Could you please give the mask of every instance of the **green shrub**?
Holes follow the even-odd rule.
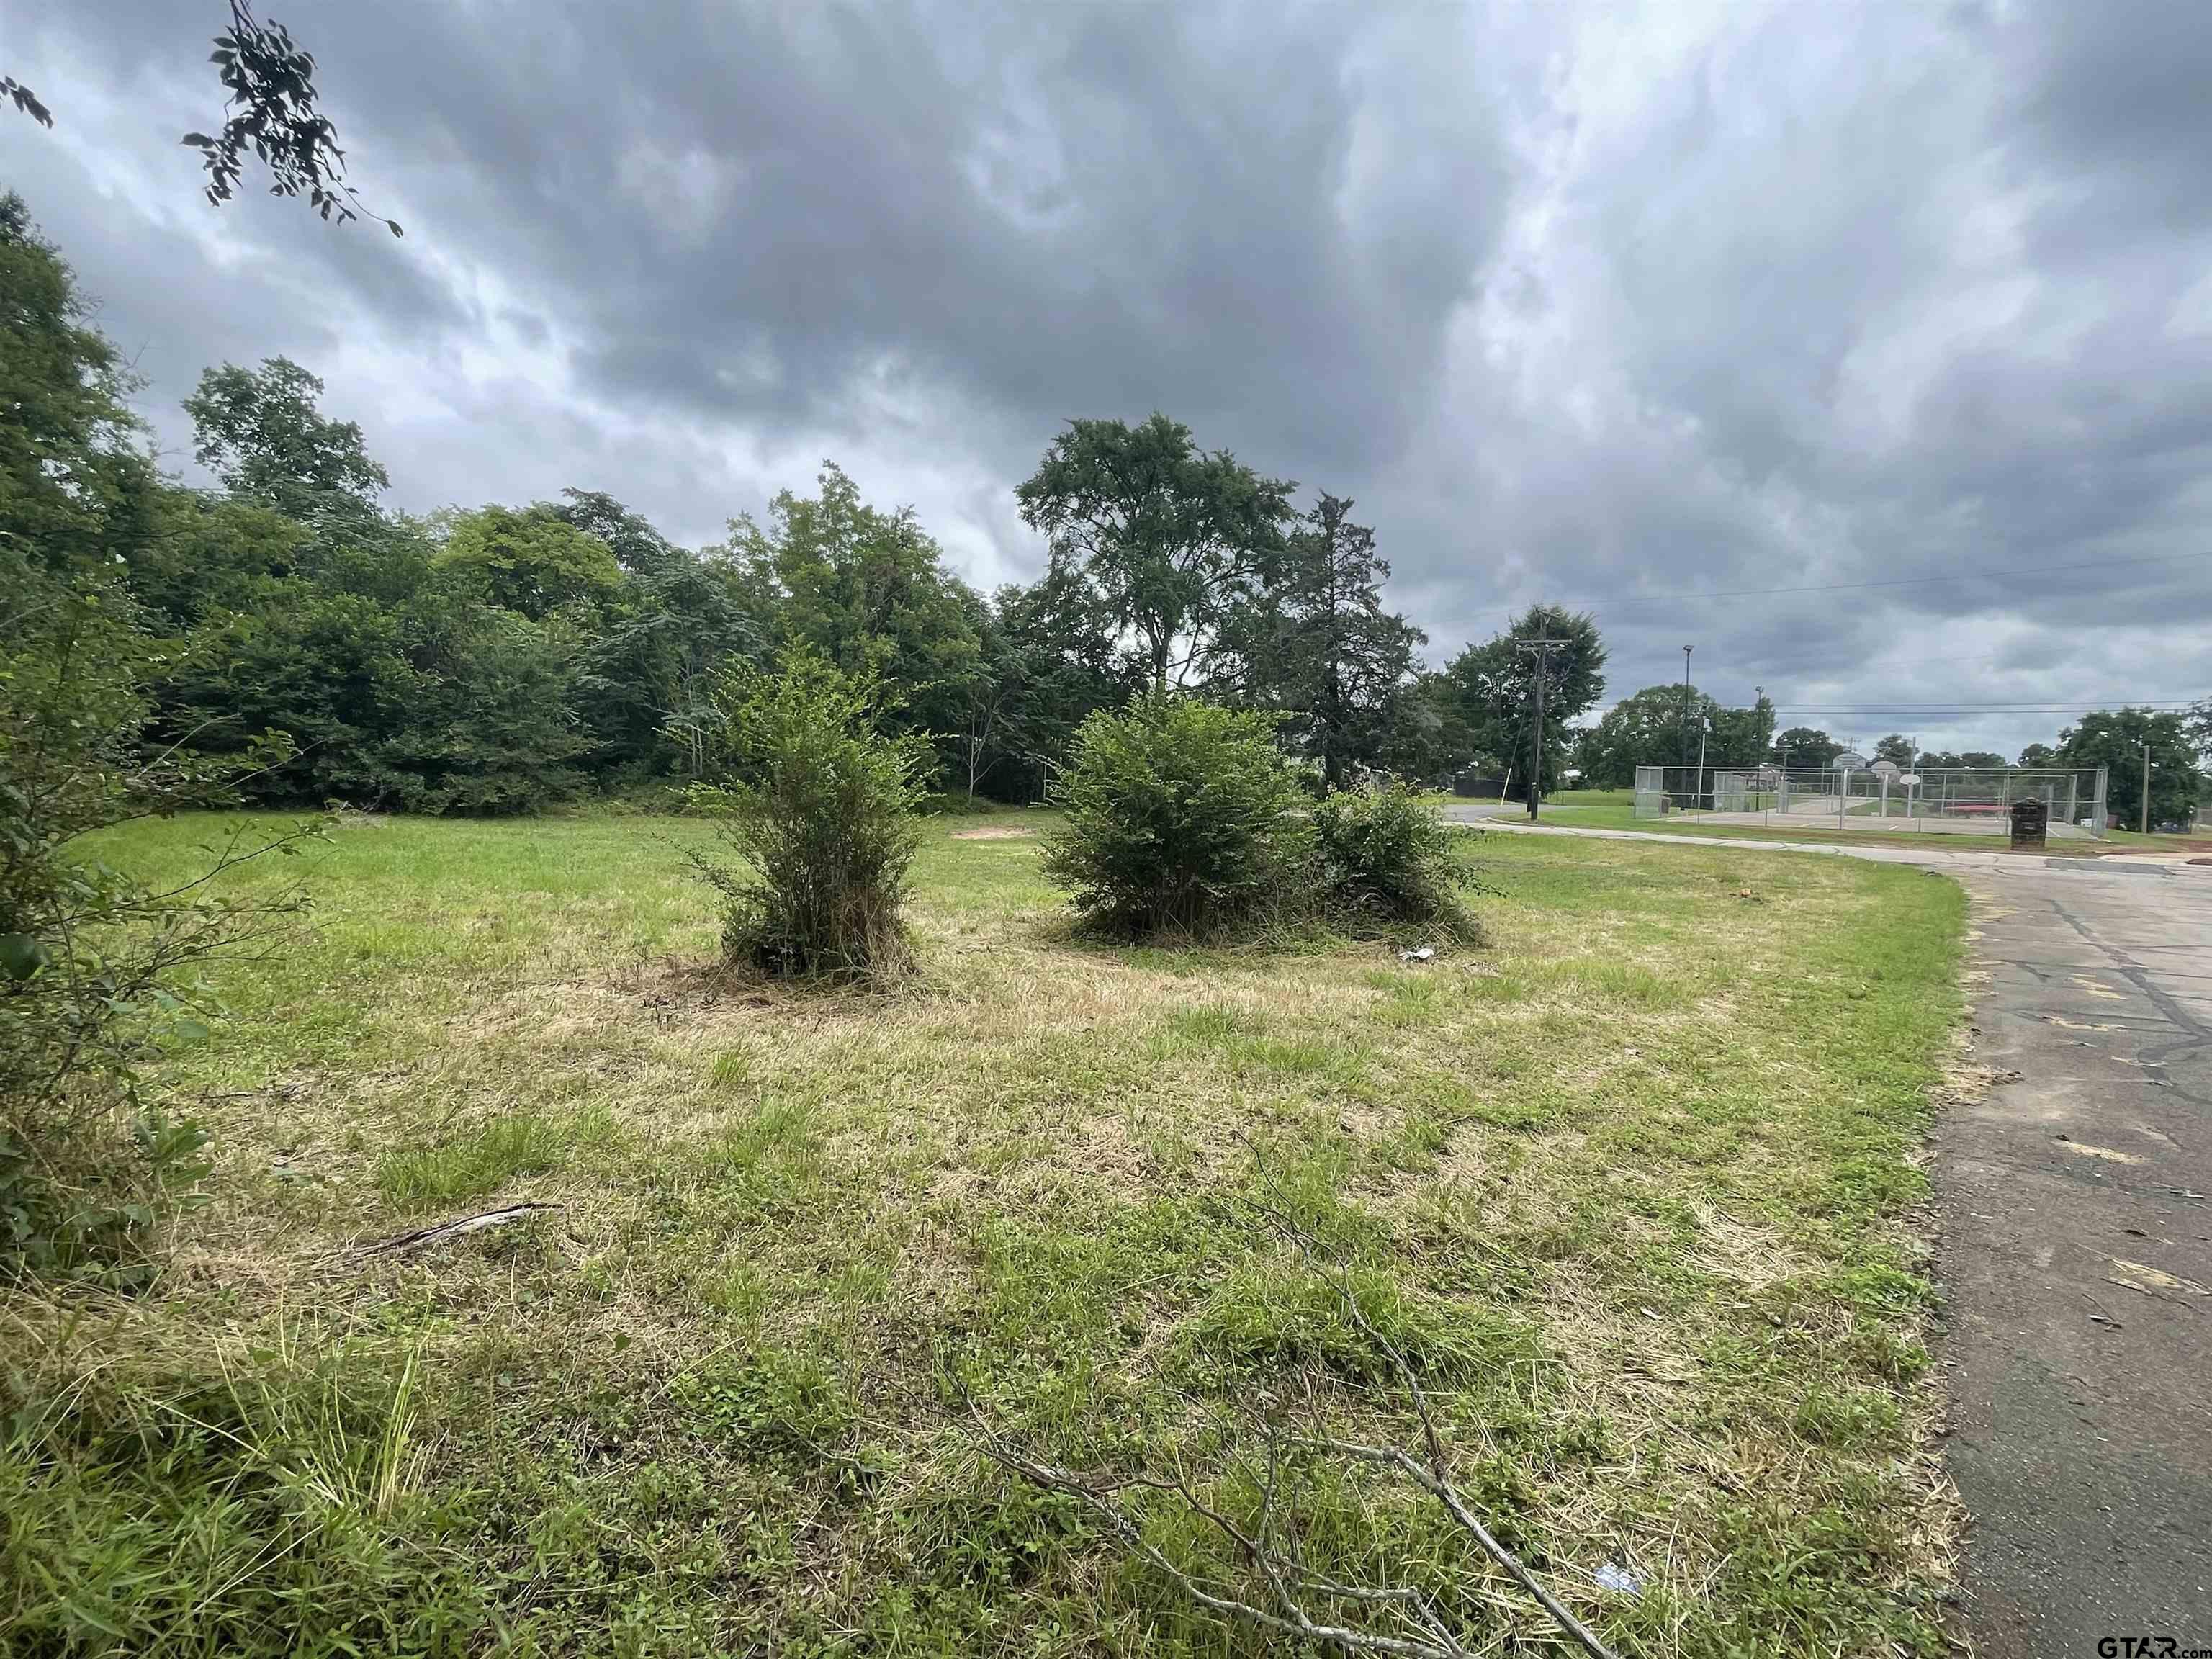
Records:
[[[1085,923],[1130,933],[1198,932],[1245,921],[1298,896],[1310,864],[1311,828],[1299,812],[1304,799],[1273,741],[1269,718],[1157,693],[1136,698],[1121,713],[1097,712],[1085,721],[1053,793],[1064,822],[1046,837],[1042,867],[1049,878],[1071,891],[1075,909]]]
[[[723,956],[780,975],[877,975],[902,965],[907,954],[902,910],[918,836],[915,820],[933,762],[925,738],[887,736],[876,724],[881,701],[872,679],[853,678],[812,654],[799,653],[776,675],[739,667],[721,674],[712,693],[724,780],[694,787],[694,804],[719,818],[719,838],[737,854],[734,866],[695,854],[697,869],[724,896]]]
[[[59,580],[2,548],[0,554],[0,1279],[94,1279],[119,1289],[142,1288],[155,1271],[155,1242],[162,1218],[187,1203],[210,1168],[200,1129],[167,1115],[141,1091],[141,1071],[167,1040],[192,1040],[215,1002],[200,975],[207,963],[243,947],[263,948],[302,901],[295,889],[264,901],[218,895],[214,885],[226,870],[265,854],[294,850],[308,826],[263,836],[242,829],[211,851],[197,878],[160,890],[89,854],[82,838],[118,822],[228,799],[228,781],[255,765],[281,761],[289,746],[274,737],[258,740],[246,757],[210,761],[178,749],[141,746],[149,716],[139,673],[143,647],[126,600],[93,584]]]
[[[1352,790],[1329,793],[1314,805],[1313,822],[1322,878],[1332,909],[1348,918],[1452,927],[1462,930],[1472,926],[1455,890],[1466,878],[1458,833],[1443,823],[1434,811],[1401,782],[1377,791]]]

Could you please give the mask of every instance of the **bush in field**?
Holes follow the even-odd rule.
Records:
[[[801,653],[775,675],[739,668],[721,674],[711,693],[723,779],[694,787],[693,804],[719,817],[719,837],[737,856],[734,866],[694,854],[698,870],[724,896],[723,955],[783,976],[875,976],[902,964],[907,949],[901,913],[917,837],[915,818],[933,763],[926,738],[887,736],[877,724],[882,703],[874,681],[850,677],[817,657]]]
[[[211,1000],[198,974],[207,961],[261,939],[301,904],[295,890],[261,902],[213,895],[208,884],[228,868],[266,852],[294,850],[306,827],[260,840],[241,831],[215,852],[198,878],[159,890],[89,854],[82,842],[91,831],[180,806],[224,804],[227,783],[252,763],[234,757],[210,763],[173,748],[149,753],[140,744],[148,714],[135,670],[140,639],[116,594],[80,587],[0,551],[0,1279],[79,1279],[137,1289],[154,1274],[153,1240],[164,1213],[186,1202],[209,1167],[199,1128],[167,1115],[142,1087],[141,1067],[167,1037],[189,1036]],[[253,752],[268,762],[282,761],[289,745],[271,738]]]
[[[1455,832],[1403,784],[1395,782],[1377,791],[1345,790],[1323,796],[1313,810],[1316,849],[1330,908],[1350,918],[1442,927],[1462,935],[1474,927],[1455,889],[1466,878]]]
[[[1080,727],[1071,762],[1055,784],[1054,799],[1066,817],[1047,838],[1042,864],[1046,875],[1071,891],[1075,908],[1085,922],[1131,933],[1197,932],[1249,919],[1297,897],[1310,865],[1311,828],[1300,813],[1304,797],[1273,740],[1273,722],[1265,716],[1155,693],[1136,698],[1121,713],[1097,712]]]

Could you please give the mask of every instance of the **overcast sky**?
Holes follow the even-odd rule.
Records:
[[[1612,695],[1681,675],[1733,702],[1765,686],[1790,723],[2011,752],[2067,718],[1960,705],[2086,706],[2212,693],[2212,23],[2194,3],[1620,5],[825,7],[432,0],[265,4],[313,52],[359,189],[408,230],[323,227],[298,203],[204,204],[180,133],[220,118],[208,44],[228,15],[219,0],[0,1],[0,62],[54,109],[53,131],[0,111],[0,183],[22,191],[147,380],[141,403],[180,471],[190,458],[179,403],[208,364],[287,354],[326,378],[330,410],[360,421],[406,509],[607,489],[695,544],[835,457],[879,503],[912,502],[962,573],[983,586],[1034,574],[1043,556],[1011,496],[1064,418],[1166,411],[1261,470],[1354,497],[1395,570],[1390,591],[1442,660],[1537,599],[1594,609],[1612,648]]]

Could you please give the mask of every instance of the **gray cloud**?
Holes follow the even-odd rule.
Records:
[[[837,9],[661,3],[568,10],[479,2],[277,10],[314,52],[364,195],[408,223],[408,240],[315,225],[295,203],[204,207],[175,134],[214,115],[203,58],[217,8],[137,0],[52,15],[3,0],[10,64],[56,107],[60,130],[0,125],[0,164],[106,303],[102,321],[139,360],[164,438],[182,443],[175,405],[206,363],[287,351],[326,375],[334,407],[363,420],[406,506],[545,495],[570,482],[614,489],[693,539],[836,454],[878,496],[911,501],[976,580],[1025,574],[1040,557],[1008,494],[1065,416],[1167,410],[1267,471],[1358,496],[1439,657],[1538,597],[1594,606],[1614,645],[1614,690],[1674,677],[1692,641],[1701,684],[1867,735],[1916,720],[1812,706],[2175,699],[2212,690],[2212,559],[1721,602],[1656,597],[2204,552],[2212,475],[2212,39],[2185,6],[1526,9],[1099,5]],[[2012,749],[2063,720],[1995,713],[1918,719],[1928,741]]]

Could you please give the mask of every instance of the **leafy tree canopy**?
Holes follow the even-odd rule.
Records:
[[[1525,779],[1533,763],[1535,738],[1534,709],[1539,655],[1521,647],[1543,638],[1563,642],[1542,659],[1547,675],[1545,712],[1547,731],[1568,729],[1603,696],[1606,651],[1593,617],[1549,605],[1535,605],[1487,642],[1470,646],[1446,666],[1438,690],[1477,752],[1466,757],[1504,766]],[[1541,788],[1555,789],[1562,766],[1559,749],[1547,742]]]
[[[1632,783],[1638,765],[1678,766],[1686,730],[1693,762],[1702,737],[1705,763],[1709,766],[1749,767],[1771,762],[1774,753],[1772,704],[1763,696],[1749,708],[1729,708],[1692,686],[1686,690],[1680,684],[1663,684],[1645,687],[1615,704],[1580,740],[1575,754],[1589,783],[1616,788]]]
[[[1158,413],[1134,428],[1117,420],[1076,420],[1055,440],[1036,472],[1015,491],[1025,522],[1048,537],[1054,556],[1095,587],[1117,639],[1127,635],[1132,671],[1152,688],[1204,685],[1216,672],[1224,629],[1237,605],[1254,596],[1274,566],[1291,513],[1289,483],[1262,477],[1227,452],[1199,450],[1189,428]]]
[[[757,594],[779,654],[803,647],[848,674],[879,679],[905,700],[901,723],[909,728],[950,733],[960,724],[963,688],[979,670],[981,650],[973,593],[944,567],[938,546],[921,529],[910,507],[885,514],[863,501],[855,483],[834,464],[825,462],[812,498],[784,490],[772,501],[766,528],[744,517],[733,522],[728,551]]]
[[[1826,767],[1845,747],[1821,729],[1795,726],[1780,732],[1774,739],[1775,759],[1784,767],[1791,769],[1814,769]]]
[[[2130,828],[2141,822],[2143,802],[2143,745],[2148,745],[2150,767],[2149,823],[2190,822],[2203,785],[2197,748],[2181,714],[2132,708],[2091,712],[2062,734],[2057,753],[2062,767],[2107,769],[2107,808],[2113,821]]]
[[[376,515],[375,498],[390,483],[384,468],[368,455],[359,424],[325,418],[317,405],[325,388],[321,380],[288,358],[267,358],[257,372],[230,364],[206,371],[184,407],[195,424],[195,459],[213,471],[232,493],[254,500],[308,526],[357,525]]]
[[[1388,722],[1413,671],[1415,651],[1426,637],[1403,617],[1383,609],[1380,590],[1390,568],[1376,556],[1373,531],[1350,520],[1351,501],[1325,493],[1284,543],[1281,558],[1257,600],[1234,612],[1227,631],[1244,664],[1246,696],[1285,715],[1281,735],[1293,747],[1319,762],[1327,784],[1340,787],[1352,764],[1373,764],[1379,761]]]
[[[153,477],[137,421],[124,404],[131,385],[110,343],[85,320],[88,313],[67,264],[38,234],[21,197],[0,194],[0,535],[9,547],[51,570],[74,568],[81,574],[143,532],[138,517]]]
[[[453,518],[436,562],[441,567],[473,575],[493,605],[536,619],[576,605],[596,605],[609,598],[623,581],[623,572],[607,543],[573,525],[555,507],[543,503],[520,510],[493,505]]]
[[[684,550],[673,546],[648,520],[606,492],[571,489],[562,489],[563,504],[552,509],[564,522],[604,542],[624,572],[653,577],[689,561]]]

